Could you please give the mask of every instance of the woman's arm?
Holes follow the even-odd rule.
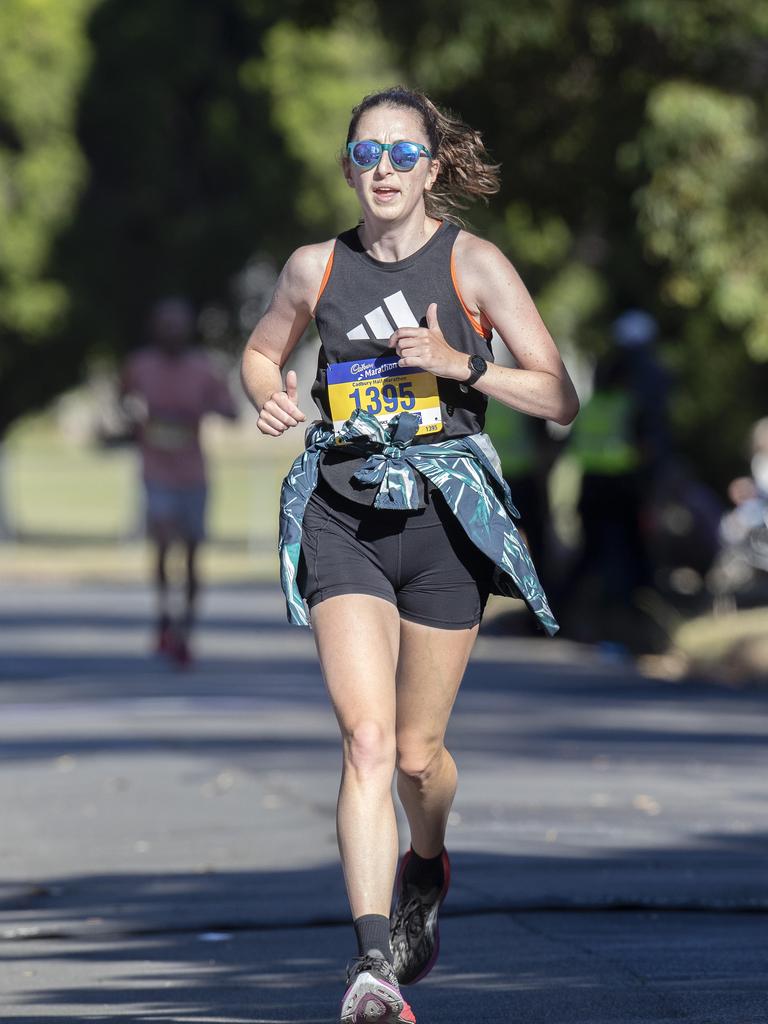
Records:
[[[555,344],[542,320],[530,295],[514,267],[495,245],[463,231],[456,243],[456,262],[457,280],[464,300],[468,307],[491,322],[517,363],[518,369],[491,364],[475,386],[480,391],[520,411],[566,425],[573,421],[579,410],[578,396]]]
[[[267,310],[253,331],[245,347],[241,365],[241,378],[245,392],[260,414],[256,425],[262,433],[272,436],[280,435],[306,418],[297,405],[297,381],[295,371],[288,372],[285,391],[282,382],[282,367],[303,334],[310,320],[327,261],[334,243],[330,241],[300,248],[293,253],[284,267]]]
[[[512,265],[495,245],[462,231],[456,242],[456,274],[463,301],[478,319],[482,317],[492,323],[518,364],[518,369],[489,364],[487,370],[474,386],[478,390],[522,412],[566,425],[574,419],[579,408],[577,395],[557,349],[524,285]],[[442,333],[439,324],[440,311],[433,302],[427,310],[427,327],[399,328],[392,336],[389,346],[396,349],[402,366],[416,366],[442,377],[464,382],[470,377],[467,355],[454,348]]]

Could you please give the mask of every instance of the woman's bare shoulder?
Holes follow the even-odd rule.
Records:
[[[466,290],[467,300],[478,304],[480,308],[484,308],[493,293],[503,293],[508,295],[512,292],[519,293],[524,286],[516,269],[512,263],[497,245],[470,232],[462,230],[456,239],[455,260],[456,275],[462,291]]]
[[[305,245],[298,248],[292,253],[285,265],[283,274],[292,286],[315,288],[316,291],[325,272],[326,266],[334,248],[335,239],[330,239],[322,242]]]
[[[282,268],[272,300],[271,307],[278,305],[298,309],[312,309],[324,275],[326,266],[333,251],[335,239],[302,246],[294,250]]]
[[[506,266],[510,267],[510,262],[497,245],[462,228],[457,236],[454,246],[454,251],[457,264],[460,264],[462,270],[468,273]]]

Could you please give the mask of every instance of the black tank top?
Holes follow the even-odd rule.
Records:
[[[376,260],[363,249],[356,228],[337,236],[330,271],[314,312],[321,345],[312,396],[327,427],[332,427],[325,372],[328,364],[375,357],[387,352],[387,341],[396,328],[415,325],[426,326],[426,310],[432,302],[437,303],[437,318],[446,340],[454,349],[493,360],[489,337],[473,324],[454,284],[452,250],[460,228],[444,220],[425,245],[403,261],[389,262]],[[458,381],[437,378],[443,429],[435,434],[419,435],[420,444],[477,433],[483,429],[487,402],[484,395],[472,387],[463,392]],[[323,454],[320,465],[321,475],[336,492],[368,506],[376,496],[376,487],[360,488],[350,478],[363,461],[340,449]]]

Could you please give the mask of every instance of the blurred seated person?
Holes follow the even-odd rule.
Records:
[[[721,535],[726,543],[737,544],[745,540],[751,530],[765,527],[768,510],[768,416],[756,422],[752,427],[750,440],[751,456],[751,476],[738,477],[731,482],[728,488],[728,496],[736,508],[724,516],[721,525]]]

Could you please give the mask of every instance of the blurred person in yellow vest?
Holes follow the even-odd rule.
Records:
[[[202,418],[210,412],[232,419],[238,414],[228,385],[206,352],[194,345],[195,317],[191,305],[183,298],[165,298],[152,307],[149,323],[149,344],[133,353],[126,361],[121,378],[121,399],[134,424],[142,462],[147,532],[154,546],[154,581],[157,599],[157,652],[171,656],[181,667],[190,663],[189,636],[194,620],[199,588],[198,549],[205,537],[205,517],[208,489],[205,459],[199,438]],[[184,551],[184,598],[182,614],[173,617],[168,567],[169,551],[178,544]]]
[[[500,403],[488,404],[484,427],[492,438],[501,461],[502,473],[511,490],[513,500],[521,514],[521,526],[540,578],[545,584],[549,570],[547,544],[550,528],[550,510],[547,489],[547,476],[552,463],[551,447],[545,432],[545,421],[521,414]]]
[[[616,346],[596,365],[593,395],[583,406],[569,438],[569,450],[581,469],[581,489],[578,507],[582,530],[582,550],[566,586],[566,597],[573,600],[575,588],[588,576],[597,581],[597,602],[602,609],[631,608],[636,590],[650,583],[650,568],[641,526],[641,512],[643,505],[643,476],[645,468],[643,401],[632,385],[630,360],[621,346]]]

